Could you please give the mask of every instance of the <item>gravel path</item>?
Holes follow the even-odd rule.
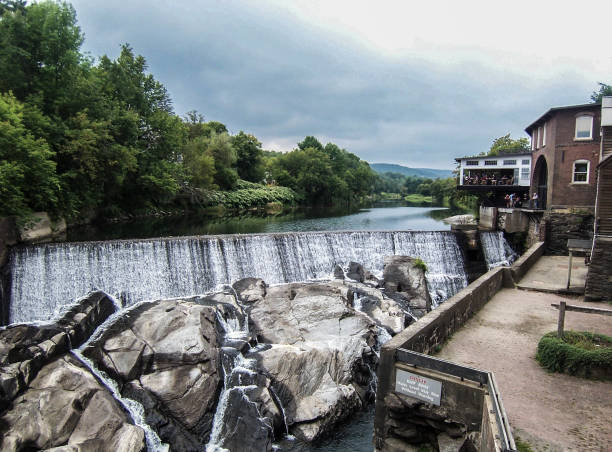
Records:
[[[515,435],[529,442],[536,451],[584,452],[589,451],[612,452],[612,382],[588,380],[567,375],[547,373],[535,360],[537,344],[542,335],[557,328],[558,311],[549,305],[564,299],[570,304],[608,308],[612,307],[605,303],[584,303],[581,298],[568,298],[553,294],[523,291],[515,289],[503,289],[447,343],[437,356],[449,360],[485,370],[493,371],[501,391],[502,398]],[[596,332],[612,336],[612,317],[572,312],[566,312],[565,324],[567,329]]]

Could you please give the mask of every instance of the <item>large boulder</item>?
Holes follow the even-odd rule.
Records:
[[[294,283],[269,288],[266,297],[252,305],[250,312],[252,328],[260,341],[273,345],[259,349],[250,354],[258,361],[259,369],[271,378],[272,385],[284,408],[287,423],[292,433],[304,440],[311,441],[329,433],[334,425],[346,418],[372,396],[371,384],[377,358],[371,347],[376,343],[376,325],[368,316],[351,308],[349,299],[352,295],[348,287],[335,284],[310,284]]]
[[[396,255],[385,257],[384,262],[383,277],[384,283],[383,287],[388,295],[404,305],[419,317],[431,310],[431,300],[425,275],[425,270],[421,264],[421,260],[408,256],[403,256]]]
[[[261,300],[266,294],[266,283],[262,279],[256,278],[244,278],[234,283],[232,286],[239,300],[244,303],[252,303]]]
[[[49,361],[65,353],[72,347],[77,348],[92,334],[97,327],[116,311],[117,307],[113,301],[104,292],[96,291],[79,300],[68,308],[59,319],[52,323],[46,324],[14,324],[0,329],[0,410],[13,398],[35,377],[39,369]]]
[[[84,350],[84,355],[93,360],[99,368],[115,379],[121,386],[122,394],[142,403],[147,413],[146,420],[158,433],[162,440],[171,444],[179,450],[199,450],[207,440],[210,433],[217,400],[222,384],[222,375],[220,371],[220,335],[217,308],[178,300],[164,300],[156,302],[143,304],[129,311]]]
[[[43,367],[24,393],[15,399],[10,410],[4,413],[0,420],[0,446],[3,451],[37,450],[59,447],[63,450],[112,450],[128,452],[138,452],[145,448],[143,430],[135,425],[111,395],[79,361],[68,353]]]

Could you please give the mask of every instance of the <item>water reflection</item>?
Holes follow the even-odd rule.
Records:
[[[267,213],[263,211],[251,211],[244,213],[229,215],[195,214],[176,216],[142,218],[124,222],[95,224],[69,229],[67,241],[76,241],[149,238],[167,236],[203,235],[313,231],[340,230],[448,230],[449,226],[441,221],[446,217],[467,212],[460,209],[451,209],[440,206],[417,206],[405,203],[386,202],[374,204],[366,208],[340,209],[311,209],[304,208],[275,213]]]

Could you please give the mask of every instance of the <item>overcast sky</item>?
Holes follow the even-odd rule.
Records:
[[[268,0],[252,1],[216,0],[74,0],[78,21],[86,37],[83,49],[93,56],[118,56],[120,43],[128,43],[147,60],[152,74],[167,87],[178,115],[196,109],[208,120],[222,121],[233,134],[241,130],[257,135],[265,149],[289,151],[308,134],[335,143],[371,162],[397,163],[415,167],[452,168],[454,157],[486,151],[494,139],[510,132],[514,138],[525,137],[524,128],[552,106],[587,103],[598,81],[612,83],[612,52],[610,39],[612,2],[506,1],[400,1]]]

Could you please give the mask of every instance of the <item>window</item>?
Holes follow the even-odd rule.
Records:
[[[572,183],[581,184],[588,184],[590,162],[587,160],[578,160],[574,162],[573,167]]]
[[[467,160],[466,162],[466,166],[478,166],[478,160]]]
[[[517,160],[503,160],[503,165],[507,166],[511,165],[515,165],[517,164]]]
[[[543,145],[543,136],[542,127],[541,125],[538,129],[538,135],[539,143],[539,147],[542,147]]]
[[[544,123],[542,130],[542,146],[545,146],[546,144],[546,123]]]
[[[581,115],[576,117],[576,121],[575,138],[577,140],[588,140],[592,139],[592,135],[593,117],[589,115]]]
[[[530,160],[528,159],[524,159],[521,161],[522,165],[530,165]]]
[[[533,133],[532,142],[532,148],[533,150],[537,149],[538,138],[537,129],[534,129]]]
[[[520,177],[522,180],[528,180],[530,176],[530,168],[521,168],[521,172]]]
[[[485,166],[496,166],[497,164],[497,160],[485,160]]]

